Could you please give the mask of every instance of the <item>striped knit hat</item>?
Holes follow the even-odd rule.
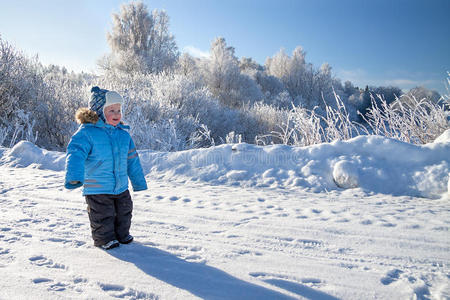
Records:
[[[94,86],[91,90],[91,98],[89,102],[89,109],[96,112],[99,117],[105,122],[106,122],[104,115],[104,107],[114,104],[123,104],[123,98],[117,92],[113,91],[109,91],[105,89],[101,89],[97,86]]]

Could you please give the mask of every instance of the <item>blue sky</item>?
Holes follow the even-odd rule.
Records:
[[[248,0],[153,0],[145,2],[150,10],[165,9],[170,17],[170,30],[174,34],[180,51],[200,54],[208,51],[211,41],[218,36],[224,37],[229,45],[235,47],[237,57],[251,57],[262,64],[283,47],[289,55],[295,47],[300,45],[307,53],[306,60],[318,67],[326,61],[332,66],[334,74],[343,81],[348,80],[359,86],[370,85],[395,85],[405,89],[420,85],[443,92],[445,88],[444,82],[450,67],[450,0]],[[75,71],[96,71],[96,60],[109,51],[105,34],[111,29],[111,14],[119,11],[120,5],[128,1],[106,0],[15,0],[0,0],[0,35],[30,56],[37,54],[42,62],[63,65]]]

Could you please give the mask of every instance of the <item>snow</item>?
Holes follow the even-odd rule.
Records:
[[[450,129],[437,138],[436,142],[424,145],[414,145],[379,136],[360,136],[347,141],[339,141],[307,147],[294,147],[281,145],[261,146],[246,144],[228,144],[210,148],[175,152],[157,152],[146,150],[139,152],[144,171],[148,176],[169,181],[194,182],[204,182],[214,185],[226,185],[246,187],[261,187],[299,189],[316,192],[325,192],[338,189],[360,188],[367,193],[381,193],[399,196],[404,195],[417,197],[438,198],[448,195],[448,188],[450,156]],[[64,170],[64,153],[54,152],[41,149],[29,142],[21,141],[0,159],[0,164],[11,167],[31,167],[59,171]]]
[[[361,136],[345,142],[336,142],[301,148],[277,145],[263,147],[245,144],[235,144],[170,153],[145,150],[139,152],[150,190],[133,193],[134,207],[132,229],[136,242],[105,252],[92,245],[85,201],[80,190],[64,190],[63,185],[64,153],[44,150],[28,142],[21,142],[11,149],[0,148],[0,278],[0,299],[42,298],[47,299],[243,299],[444,299],[450,297],[449,271],[450,255],[450,211],[449,196],[450,134],[449,130],[433,143],[419,146],[375,136]]]

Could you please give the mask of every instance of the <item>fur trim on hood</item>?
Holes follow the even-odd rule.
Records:
[[[91,123],[96,124],[99,119],[99,118],[96,112],[86,107],[84,107],[79,109],[78,109],[75,115],[75,119],[76,119],[78,124],[82,124]]]

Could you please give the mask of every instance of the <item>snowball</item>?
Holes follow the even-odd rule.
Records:
[[[418,171],[414,174],[413,178],[416,183],[417,189],[422,193],[420,194],[426,197],[433,198],[439,197],[449,191],[449,166],[446,161],[442,161],[441,163],[429,166],[425,166],[424,171]],[[447,181],[447,186],[445,186],[446,184]]]
[[[354,188],[358,187],[359,182],[358,175],[358,171],[354,163],[346,160],[341,160],[334,165],[333,172],[333,177],[334,181],[338,187],[347,189],[348,188]]]

